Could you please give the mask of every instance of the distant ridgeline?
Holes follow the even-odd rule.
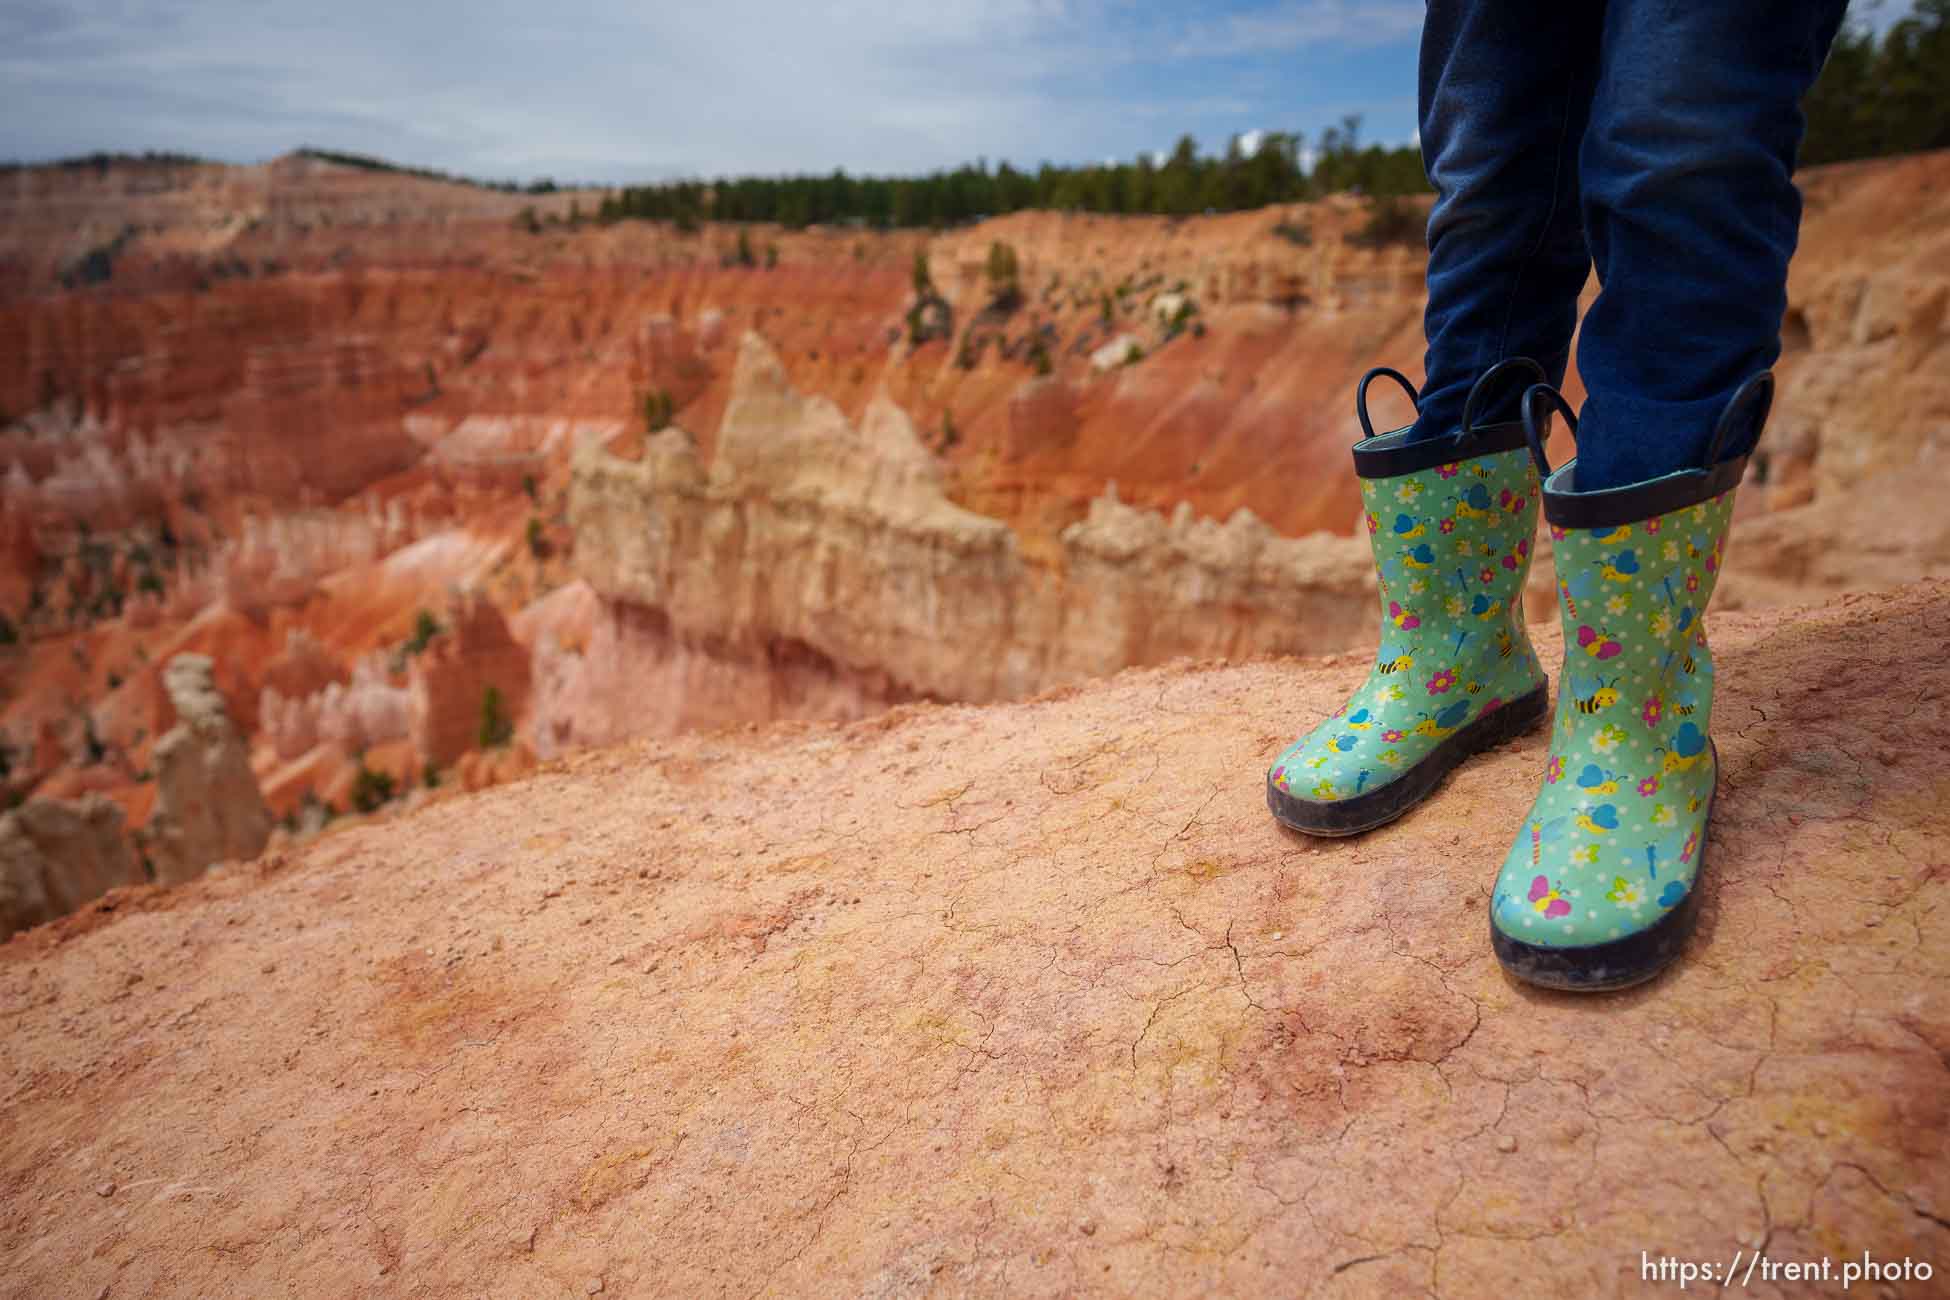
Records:
[[[791,227],[836,222],[903,227],[943,226],[1024,209],[1177,215],[1253,208],[1354,190],[1384,200],[1429,190],[1417,149],[1359,145],[1360,117],[1350,117],[1322,132],[1307,169],[1308,144],[1301,133],[1266,132],[1250,153],[1236,135],[1222,157],[1200,156],[1192,136],[1182,137],[1168,158],[1096,166],[1042,165],[1032,172],[978,163],[918,177],[789,176],[677,181],[637,187],[559,186],[553,179],[488,181],[395,163],[367,155],[305,147],[298,154],[340,165],[514,193],[547,194],[566,188],[606,188],[598,218],[671,220],[687,230],[701,220],[775,222]],[[1868,25],[1846,24],[1804,106],[1809,125],[1799,161],[1811,165],[1950,147],[1950,0],[1912,0],[1910,12],[1878,37]],[[0,172],[41,166],[105,172],[111,164],[185,165],[207,161],[183,153],[97,153],[45,163],[0,162]]]

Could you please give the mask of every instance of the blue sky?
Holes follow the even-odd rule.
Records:
[[[1128,158],[1190,132],[1211,152],[1236,131],[1299,128],[1311,137],[1346,114],[1361,114],[1367,139],[1404,144],[1414,130],[1415,60],[1423,0],[1231,0],[1203,5],[1111,0],[727,0],[707,4],[628,0],[304,0],[7,0],[0,8],[0,158],[47,158],[97,150],[177,149],[232,161],[261,161],[303,144],[373,153],[408,163],[493,178],[623,181],[672,176],[820,171],[917,172],[983,157],[1026,165]]]

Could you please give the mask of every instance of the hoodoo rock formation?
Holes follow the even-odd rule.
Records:
[[[269,839],[272,819],[249,763],[248,751],[226,711],[224,696],[216,689],[212,660],[202,655],[179,655],[164,670],[164,683],[172,710],[180,720],[155,744],[156,810],[143,837],[158,880],[170,882],[190,879],[220,861],[255,858]]]
[[[139,834],[160,805],[153,751],[172,719],[157,667],[184,653],[208,655],[269,806],[287,824],[315,825],[451,777],[475,785],[576,745],[730,722],[851,718],[908,699],[996,701],[1171,657],[1320,651],[1364,644],[1375,634],[1347,448],[1353,380],[1377,360],[1412,367],[1421,350],[1422,251],[1359,238],[1370,209],[1359,197],[1184,220],[1027,212],[938,233],[593,223],[597,194],[510,195],[299,157],[247,169],[159,162],[0,170],[0,793],[11,799],[104,793]],[[1751,474],[1720,603],[1753,609],[1910,581],[1950,566],[1950,524],[1910,505],[1950,486],[1950,151],[1807,172],[1808,213],[1791,276],[1775,423]],[[986,269],[993,244],[1009,245],[1020,281],[1000,295]],[[1532,612],[1553,614],[1549,564],[1538,563]],[[481,603],[455,627],[447,602],[462,589]]]
[[[512,735],[514,720],[526,707],[532,668],[527,650],[513,639],[501,611],[481,592],[459,592],[446,607],[447,630],[433,640],[412,665],[409,689],[409,734],[417,754],[426,762],[445,767],[481,744],[483,723],[493,728],[494,718],[484,719],[484,712],[495,712]]]
[[[628,461],[590,442],[575,457],[570,503],[578,572],[605,602],[598,651],[585,670],[615,677],[586,691],[591,700],[627,701],[619,734],[671,731],[717,718],[844,717],[907,698],[998,700],[1178,655],[1290,653],[1345,645],[1372,620],[1366,541],[1330,536],[1281,539],[1243,508],[1225,525],[1133,509],[1107,494],[1061,533],[1054,557],[1032,557],[1007,525],[958,507],[944,493],[940,468],[896,405],[876,398],[856,428],[830,401],[795,393],[773,349],[747,333],[710,465],[683,430],[665,430]]]
[[[0,939],[65,915],[117,887],[144,883],[145,877],[125,840],[122,808],[97,793],[72,802],[35,798],[0,816]]]

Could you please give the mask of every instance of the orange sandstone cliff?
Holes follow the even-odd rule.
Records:
[[[158,742],[173,722],[162,670],[180,654],[204,654],[270,811],[290,833],[440,785],[492,783],[577,744],[735,721],[854,718],[906,699],[997,701],[1168,657],[1329,651],[1370,637],[1369,590],[1345,459],[1353,378],[1378,360],[1415,368],[1423,290],[1416,249],[1356,247],[1359,199],[1186,220],[1027,213],[941,233],[753,229],[759,265],[739,262],[734,231],[583,222],[599,195],[515,196],[294,158],[249,168],[152,164],[0,172],[0,783],[9,798],[111,799],[138,838],[157,814]],[[1950,153],[1812,171],[1802,249],[1793,267],[1776,424],[1748,491],[1722,603],[1753,608],[1904,582],[1950,567],[1950,518],[1913,505],[1948,488]],[[1021,304],[998,303],[983,269],[994,241],[1016,249]],[[1539,563],[1532,613],[1550,615],[1548,565]],[[928,265],[931,298],[915,299],[915,255]]]

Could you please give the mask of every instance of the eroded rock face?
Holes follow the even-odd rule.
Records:
[[[485,697],[490,689],[497,695],[497,709],[510,737],[527,703],[532,668],[528,651],[515,640],[500,609],[480,590],[457,592],[446,609],[446,628],[411,665],[408,689],[408,733],[417,752],[425,761],[444,768],[469,750],[483,747]]]
[[[1353,197],[1185,220],[1022,212],[953,231],[748,231],[781,253],[771,269],[738,266],[732,229],[570,221],[595,194],[509,195],[294,158],[252,168],[142,163],[0,171],[0,608],[24,630],[0,691],[0,727],[14,737],[60,734],[13,774],[14,789],[51,794],[101,788],[143,820],[161,690],[152,665],[186,649],[210,655],[275,803],[346,787],[362,748],[406,743],[409,691],[375,674],[454,585],[477,586],[508,616],[575,579],[579,539],[563,508],[575,448],[603,442],[578,473],[596,601],[572,638],[515,634],[531,664],[520,737],[544,756],[589,740],[783,717],[848,718],[913,697],[996,700],[1172,656],[1355,648],[1374,635],[1361,546],[1325,546],[1310,534],[1357,527],[1351,388],[1377,361],[1412,367],[1422,351],[1423,254],[1358,244],[1367,204]],[[1913,579],[1946,563],[1936,515],[1911,508],[1950,458],[1950,150],[1805,172],[1808,212],[1791,275],[1776,420],[1746,488],[1722,604],[1755,607]],[[904,327],[916,254],[928,258],[950,333],[916,345]],[[451,671],[442,754],[478,731],[479,680]],[[984,265],[998,239],[1019,255],[1025,304],[995,311]],[[111,284],[63,289],[59,271],[113,242]],[[1122,336],[1144,348],[1139,363],[1096,369],[1090,359]],[[651,396],[695,437],[643,434]],[[1531,610],[1552,617],[1549,567],[1539,564]],[[86,710],[111,753],[98,763],[78,720]],[[1378,422],[1407,417],[1399,393],[1377,395]],[[740,340],[755,330],[771,348],[760,365]]]
[[[576,457],[571,502],[578,570],[610,608],[599,622],[586,667],[637,731],[668,732],[721,707],[720,719],[777,717],[781,694],[797,701],[790,716],[844,716],[909,697],[995,701],[1170,656],[1302,651],[1344,645],[1374,620],[1366,539],[1279,537],[1243,509],[1222,526],[1180,509],[1171,519],[1120,504],[1112,491],[1061,534],[1055,557],[1027,558],[1010,527],[947,500],[939,462],[920,445],[910,420],[890,400],[876,399],[856,428],[828,401],[794,392],[769,344],[749,333],[710,466],[680,429],[657,434],[633,462],[586,444]]]
[[[178,721],[157,743],[152,756],[156,775],[156,811],[146,831],[147,849],[159,881],[178,882],[200,874],[216,862],[253,859],[264,848],[272,827],[271,815],[250,766],[247,748],[226,711],[224,699],[216,686],[213,661],[202,655],[178,655],[164,669],[164,686]]]
[[[34,798],[0,817],[0,939],[67,914],[115,887],[142,883],[145,879],[124,835],[124,814],[119,804],[93,793],[75,801]]]

